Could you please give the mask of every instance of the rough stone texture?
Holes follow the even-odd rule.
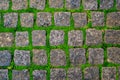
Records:
[[[30,0],[30,8],[34,8],[40,10],[44,10],[45,6],[46,0]]]
[[[64,51],[60,49],[52,49],[50,53],[50,62],[52,66],[65,66],[66,64],[66,56]]]
[[[37,18],[36,22],[37,26],[50,26],[52,24],[51,21],[52,16],[51,13],[47,12],[40,12],[38,13],[37,14]]]
[[[51,69],[50,72],[51,72],[50,75],[50,80],[66,80],[66,71],[63,69]]]
[[[54,15],[54,21],[56,26],[70,26],[70,17],[71,13],[69,12],[55,12]]]
[[[33,63],[37,65],[46,65],[47,63],[47,55],[45,50],[41,49],[42,50],[37,49],[33,49]]]
[[[8,70],[6,69],[0,69],[0,80],[9,80],[8,75]]]
[[[83,5],[85,10],[97,10],[98,6],[97,0],[81,0],[83,1]]]
[[[74,22],[74,26],[77,28],[80,28],[86,26],[87,22],[87,14],[85,13],[74,13],[72,14]]]
[[[4,26],[7,27],[17,27],[18,18],[18,14],[16,13],[5,13],[4,16]]]
[[[120,64],[120,48],[115,47],[111,47],[107,49],[107,57],[108,57],[107,61],[110,62],[118,64]]]
[[[32,33],[32,42],[33,46],[45,46],[46,44],[46,31],[44,30],[33,30]]]
[[[119,27],[120,25],[120,12],[112,12],[107,14],[107,18],[106,23],[108,27],[117,27],[115,26]]]
[[[8,10],[9,8],[9,0],[0,0],[0,10]]]
[[[16,46],[21,46],[22,47],[30,45],[29,44],[29,39],[28,32],[26,31],[22,32],[16,32],[15,43],[16,41]]]
[[[87,29],[86,34],[86,44],[90,46],[93,45],[97,45],[102,44],[102,31],[94,29]]]
[[[0,33],[0,47],[11,47],[12,46],[14,41],[14,37],[12,33],[8,32],[4,32],[6,33]]]
[[[85,69],[84,72],[84,80],[99,80],[99,69],[96,67],[89,67]]]
[[[80,68],[70,68],[69,67],[68,72],[67,76],[68,74],[68,80],[82,80],[82,72]]]
[[[102,80],[116,80],[116,68],[114,67],[103,67],[102,70]]]
[[[70,59],[70,61],[71,65],[76,66],[78,66],[86,63],[85,49],[81,48],[71,48],[73,49],[69,49]]]
[[[111,44],[120,44],[120,30],[106,30],[105,33],[104,39],[106,43]]]
[[[22,13],[20,16],[20,20],[22,28],[23,27],[33,27],[34,19],[34,14],[32,13]]]
[[[28,70],[13,70],[12,73],[12,80],[30,80],[30,76]]]
[[[44,70],[34,70],[33,73],[33,80],[47,80],[46,77],[47,72]]]
[[[50,44],[53,46],[55,46],[64,44],[64,35],[65,35],[64,31],[60,30],[52,30],[50,33]]]
[[[103,64],[104,60],[104,50],[101,48],[90,48],[88,49],[89,55],[89,63],[92,64]]]
[[[119,11],[120,9],[120,0],[116,0],[116,6]]]
[[[66,0],[66,7],[68,10],[73,9],[79,9],[80,8],[80,4],[81,0]]]
[[[82,46],[83,44],[83,32],[79,30],[72,30],[68,32],[68,45],[71,46]]]
[[[92,12],[92,26],[104,26],[104,12]]]
[[[114,0],[100,0],[100,9],[108,9],[112,8],[114,4]]]
[[[14,55],[14,63],[18,66],[29,66],[30,64],[30,51],[20,50],[15,50]]]
[[[12,9],[15,10],[27,9],[28,5],[28,1],[26,0],[12,0]]]
[[[63,8],[64,4],[64,0],[49,0],[49,7],[52,8]]]

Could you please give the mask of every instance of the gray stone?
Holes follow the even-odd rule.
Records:
[[[13,34],[9,32],[4,32],[6,33],[0,33],[0,47],[11,47],[12,46],[14,42],[14,38]]]
[[[72,30],[68,32],[68,45],[71,46],[82,46],[83,44],[83,32],[79,30]]]
[[[72,66],[79,66],[86,63],[85,49],[81,48],[71,48],[73,49],[69,49],[70,58],[70,62]]]
[[[46,0],[30,0],[30,8],[34,8],[40,10],[44,10],[45,6]]]
[[[50,8],[63,8],[64,4],[64,0],[49,0],[49,4]]]
[[[106,30],[105,32],[105,36],[104,37],[105,43],[110,44],[120,44],[120,30]]]
[[[33,13],[22,13],[20,16],[20,20],[22,28],[23,27],[33,27],[34,21],[34,17]]]
[[[108,57],[107,61],[110,62],[118,64],[120,64],[120,48],[116,47],[109,47],[111,48],[107,48],[107,59]]]
[[[80,28],[86,26],[87,22],[87,14],[85,13],[73,13],[72,16],[73,16],[74,24],[75,28]]]
[[[46,44],[46,31],[44,30],[33,30],[32,33],[32,42],[33,46],[45,46]]]
[[[12,0],[12,9],[15,10],[27,9],[28,7],[28,0]]]
[[[57,69],[51,69],[50,72],[51,72],[50,75],[50,80],[66,80],[66,71],[63,69],[59,69],[55,68]]]
[[[65,66],[66,64],[66,55],[64,51],[60,49],[52,49],[50,53],[50,62],[52,66]]]
[[[13,70],[12,73],[12,80],[30,80],[30,78],[29,71],[25,69],[26,70]]]
[[[0,80],[9,80],[8,75],[8,70],[6,69],[0,69]]]
[[[68,80],[82,80],[82,70],[79,68],[70,68],[69,67],[68,72],[67,76],[68,74]]]
[[[16,46],[25,47],[23,46],[28,46],[29,44],[29,36],[27,31],[23,31],[25,32],[16,32],[15,43],[16,41]]]
[[[45,50],[41,49],[42,50],[37,49],[33,49],[33,63],[37,65],[46,65],[47,63],[47,55]]]
[[[30,51],[20,50],[15,50],[14,55],[14,61],[17,66],[29,66],[30,64]]]
[[[17,27],[18,18],[18,14],[16,13],[5,13],[4,16],[4,26],[7,27]]]
[[[105,22],[104,24],[104,12],[92,12],[92,26],[104,26]]]
[[[70,17],[71,13],[69,12],[55,12],[54,15],[54,21],[56,26],[70,26]]]
[[[90,46],[93,45],[97,45],[102,44],[102,31],[101,30],[91,29],[87,29],[86,34],[86,44]]]
[[[102,80],[116,80],[116,68],[114,67],[103,67],[102,70]]]
[[[44,70],[34,70],[33,73],[33,80],[47,80],[46,77],[47,72]]]
[[[50,44],[53,46],[55,46],[64,44],[64,35],[65,35],[64,31],[60,30],[52,30],[50,33]]]
[[[85,10],[97,10],[98,6],[97,0],[82,0],[83,2],[83,6]]]
[[[90,48],[88,49],[89,55],[89,63],[92,64],[103,64],[104,60],[104,50],[101,48]]]
[[[114,0],[100,0],[100,9],[109,9],[113,7],[114,5]]]
[[[116,0],[116,6],[119,11],[120,9],[120,0]]]
[[[99,80],[99,69],[96,67],[89,67],[85,69],[84,72],[84,80]]]
[[[9,0],[0,0],[0,10],[8,10],[9,8]]]
[[[51,13],[47,12],[40,12],[38,13],[37,14],[37,18],[36,22],[37,26],[50,26],[52,24],[51,20],[52,16]]]

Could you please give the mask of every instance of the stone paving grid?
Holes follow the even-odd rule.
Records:
[[[72,0],[74,1],[68,0],[1,0],[0,3],[0,61],[0,80],[16,80],[20,79],[21,80],[119,80],[120,78],[120,38],[120,11],[119,13],[120,7],[120,0]],[[17,3],[17,8],[16,6]]]

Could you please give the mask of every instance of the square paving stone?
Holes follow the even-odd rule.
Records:
[[[80,48],[71,48],[73,49],[69,49],[70,59],[70,63],[74,66],[78,66],[82,64],[85,64],[86,63],[85,50],[86,49]]]
[[[105,43],[110,44],[120,44],[120,30],[106,30],[105,33],[105,38],[104,36]]]
[[[30,78],[29,71],[25,69],[26,70],[13,70],[12,73],[12,80],[30,80]]]
[[[83,44],[83,32],[79,30],[71,30],[73,31],[69,31],[68,34],[68,45],[71,46],[82,46]]]
[[[32,31],[32,42],[33,46],[45,46],[46,44],[46,31],[44,30],[36,30]]]
[[[87,22],[87,14],[85,13],[73,13],[72,16],[73,16],[74,24],[75,28],[80,28],[86,26]]]
[[[9,2],[11,1],[7,0],[0,0],[0,10],[8,10],[9,8]]]
[[[17,66],[29,66],[30,64],[30,51],[20,50],[15,50],[14,55],[14,61]]]
[[[67,76],[68,74],[68,80],[82,80],[82,70],[79,68],[69,68],[68,71]]]
[[[70,26],[70,17],[71,13],[69,12],[55,12],[54,15],[54,21],[56,26]]]
[[[120,0],[116,0],[116,6],[119,11],[120,9]]]
[[[100,30],[91,29],[87,29],[86,34],[86,44],[89,45],[89,46],[102,44],[102,31]]]
[[[103,67],[102,70],[102,80],[116,80],[116,68],[114,67]]]
[[[4,16],[4,26],[7,27],[17,27],[18,18],[18,14],[16,13],[5,13]]]
[[[52,49],[50,53],[50,62],[52,66],[65,66],[66,64],[66,55],[64,51],[60,49]]]
[[[4,51],[0,51],[0,66],[9,66],[11,62],[11,53],[9,51],[5,50]]]
[[[37,26],[50,26],[52,24],[51,20],[52,16],[51,13],[47,12],[40,12],[38,13],[37,14],[37,18],[36,22]]]
[[[46,0],[30,0],[30,8],[34,8],[40,10],[44,10],[45,6]]]
[[[73,9],[79,9],[80,7],[81,0],[66,0],[66,7],[68,10]]]
[[[0,80],[9,80],[8,75],[8,70],[6,69],[0,69]]]
[[[46,77],[47,72],[44,70],[34,70],[33,73],[33,80],[47,80]]]
[[[65,35],[64,31],[60,30],[52,30],[50,33],[50,44],[53,46],[55,46],[64,44],[64,35]]]
[[[120,48],[114,47],[109,47],[111,48],[107,48],[107,57],[108,57],[107,61],[110,62],[118,64],[120,64]]]
[[[63,69],[59,69],[55,68],[57,69],[51,69],[50,72],[50,80],[66,80],[66,71]]]
[[[63,8],[64,4],[64,0],[49,0],[49,4],[50,8]]]
[[[11,47],[12,46],[14,42],[14,38],[13,34],[9,32],[4,32],[6,33],[0,33],[0,47]]]
[[[21,15],[20,13],[20,18],[21,26],[24,27],[33,27],[34,21],[34,17],[33,13],[22,13]]]
[[[104,50],[101,48],[90,48],[88,49],[89,55],[89,63],[92,64],[103,64],[104,60]]]
[[[42,50],[34,49],[33,50],[33,63],[37,65],[46,65],[47,63],[47,55],[45,50],[41,49]]]
[[[113,7],[114,5],[114,0],[100,0],[100,9],[109,9]]]
[[[12,0],[12,9],[15,10],[27,9],[28,5],[28,0]]]
[[[92,12],[92,26],[104,26],[104,12]]]
[[[16,41],[16,46],[21,46],[22,47],[30,45],[29,44],[29,36],[27,31],[23,31],[25,32],[16,32],[15,43]]]
[[[99,80],[99,68],[95,67],[89,67],[85,69],[84,72],[84,80]]]
[[[85,10],[97,10],[98,6],[97,0],[82,0],[83,2],[83,6]]]

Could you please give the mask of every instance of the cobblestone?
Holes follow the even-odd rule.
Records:
[[[0,69],[0,80],[9,80],[8,75],[8,70],[6,69]]]
[[[119,11],[120,9],[120,0],[116,0],[116,6]]]
[[[0,10],[8,10],[9,8],[9,0],[0,0]]]
[[[44,70],[34,70],[33,73],[33,80],[46,80],[46,76],[47,72]]]
[[[64,4],[64,0],[49,0],[49,4],[50,8],[63,8]]]
[[[109,9],[113,8],[114,4],[114,0],[100,0],[100,9]]]

